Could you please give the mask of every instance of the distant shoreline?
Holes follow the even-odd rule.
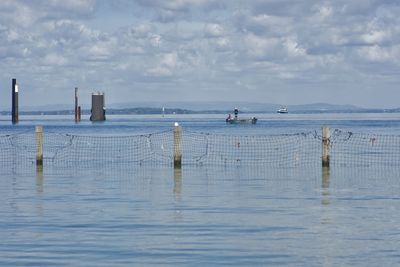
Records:
[[[178,114],[228,114],[233,112],[230,110],[193,110],[177,108],[169,108],[162,110],[162,108],[140,108],[129,108],[117,109],[113,108],[105,110],[107,115],[152,115],[163,114],[167,115]],[[394,109],[365,109],[327,110],[289,110],[289,114],[314,114],[347,113],[400,113],[400,108]],[[19,115],[73,115],[75,110],[54,110],[30,111],[26,111],[20,110]],[[254,113],[262,113],[269,114],[276,113],[276,111],[266,110],[247,110],[239,112],[243,114]],[[11,111],[1,111],[0,115],[11,115]],[[90,115],[90,110],[82,110],[82,115]]]

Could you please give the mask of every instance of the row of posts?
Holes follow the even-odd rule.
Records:
[[[173,153],[174,163],[174,168],[181,168],[182,164],[182,127],[177,123],[175,123],[175,126],[173,131],[174,137],[174,149]],[[35,129],[36,152],[36,165],[38,166],[42,166],[43,164],[43,126],[36,126]]]
[[[176,122],[173,132],[174,141],[173,160],[174,168],[180,169],[182,166],[182,127]],[[330,131],[328,127],[322,127],[322,167],[329,167],[330,155],[329,157],[330,137]],[[36,146],[36,163],[39,167],[43,165],[43,126],[36,126],[35,132]]]
[[[174,134],[174,168],[181,168],[182,163],[182,130],[181,126],[177,123],[175,123]],[[328,127],[324,126],[322,129],[322,167],[329,167],[330,161],[329,151],[330,143],[330,131]],[[97,93],[92,95],[92,110],[94,106],[101,107],[100,112],[92,112],[91,120],[105,120],[104,99],[104,94]],[[16,79],[12,79],[12,122],[17,123],[19,119],[18,116],[18,84],[16,83]],[[43,151],[42,146],[43,142],[42,138],[43,134],[43,130],[42,126],[36,126],[36,134],[37,154],[36,159],[37,165],[43,165]],[[75,121],[78,122],[81,120],[81,109],[78,103],[78,88],[75,88]]]
[[[175,127],[173,132],[174,134],[174,168],[181,168],[182,164],[182,127],[177,123],[175,123]],[[322,129],[322,167],[329,167],[330,165],[330,131],[329,127],[324,126]]]
[[[93,121],[105,121],[105,106],[104,93],[100,92],[92,93],[92,104],[90,120]],[[19,122],[19,104],[18,106],[19,98],[19,87],[15,78],[12,78],[12,109],[11,113],[12,117],[12,123],[15,124]],[[78,89],[76,86],[75,91],[75,108],[74,112],[75,116],[75,122],[81,122],[81,107],[78,103]]]

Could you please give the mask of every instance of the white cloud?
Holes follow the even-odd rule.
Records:
[[[178,66],[178,56],[176,52],[172,52],[174,53],[168,53],[160,56],[162,57],[156,62],[156,66],[148,69],[147,72],[149,75],[158,76],[171,76],[173,75],[175,70]]]
[[[330,18],[334,15],[334,10],[332,6],[325,4],[321,4],[319,3],[312,7],[312,9],[314,13],[311,18],[319,22],[320,23],[322,23]]]
[[[289,56],[291,57],[302,56],[306,55],[306,50],[299,45],[296,41],[290,38],[288,38],[285,42],[284,44],[287,50]]]
[[[158,67],[148,69],[146,73],[150,76],[165,77],[171,76],[172,75],[172,71],[168,68],[160,66],[156,66]]]
[[[251,59],[258,60],[267,60],[276,59],[282,56],[282,52],[283,44],[279,38],[266,38],[262,36],[258,36],[252,33],[245,35],[244,40],[245,45],[244,49],[247,55],[249,55]]]
[[[53,65],[60,66],[65,65],[69,62],[68,61],[66,58],[61,55],[55,54],[56,53],[52,53],[45,56],[42,61],[44,65]]]
[[[232,45],[230,40],[228,38],[222,37],[221,38],[217,38],[215,44],[217,52],[218,51],[227,51],[232,49]]]
[[[205,27],[204,32],[206,37],[220,37],[224,35],[224,29],[221,25],[217,24],[206,24]]]
[[[39,19],[43,12],[36,11],[29,6],[29,4],[25,4],[24,2],[20,1],[6,0],[2,0],[0,7],[0,22],[6,25],[12,26],[23,27],[28,27],[35,23]]]
[[[362,35],[362,38],[366,43],[371,44],[378,44],[382,42],[386,39],[388,38],[388,34],[384,31],[379,31],[381,30],[375,31],[375,30],[368,33]]]
[[[70,12],[86,13],[95,11],[94,10],[96,0],[67,0],[69,1],[61,0],[50,0],[45,3],[45,4],[53,9],[62,10],[64,10]]]
[[[393,81],[400,82],[397,76],[400,59],[400,5],[395,1],[327,1],[257,0],[251,1],[215,0],[153,0],[119,1],[108,4],[93,0],[75,0],[71,1],[53,0],[46,1],[2,0],[0,6],[0,66],[3,71],[0,75],[1,82],[19,73],[32,81],[45,70],[47,77],[64,77],[60,86],[70,83],[82,83],[101,88],[107,87],[106,81],[118,81],[120,88],[131,88],[136,82],[154,92],[161,90],[154,82],[179,84],[176,89],[193,88],[193,84],[202,88],[219,89],[240,86],[235,82],[239,76],[242,85],[273,100],[274,94],[256,89],[265,87],[271,83],[289,89],[295,81],[298,88],[320,83],[318,88],[334,89],[339,80],[354,83],[354,88],[360,87],[355,81],[359,78],[365,81],[377,79],[383,73]],[[121,15],[125,17],[117,22],[123,26],[113,27],[101,27],[108,22]],[[202,89],[192,89],[193,98],[197,99]],[[54,86],[54,90],[63,90]],[[5,97],[0,96],[0,103]]]
[[[192,17],[197,17],[196,14],[199,13],[203,15],[202,11],[208,10],[214,8],[220,8],[223,6],[221,2],[225,2],[225,0],[221,1],[215,0],[171,0],[167,1],[161,0],[135,0],[140,5],[149,8],[149,12],[155,12],[155,19],[161,21],[166,22],[184,20],[190,20],[194,18]]]
[[[20,39],[20,38],[19,34],[15,31],[14,30],[10,30],[9,32],[8,30],[7,36],[7,40],[8,42],[12,42]]]
[[[165,55],[164,55],[161,60],[161,64],[167,67],[172,68],[176,67],[177,65],[177,58],[178,58],[176,53],[169,53]]]
[[[155,31],[154,26],[148,23],[144,24],[143,24],[132,26],[129,30],[129,34],[137,38],[144,38],[149,36],[150,35]]]
[[[161,36],[157,34],[155,34],[149,37],[150,42],[153,47],[159,47],[161,44]]]
[[[383,62],[387,61],[391,59],[391,53],[387,49],[383,48],[378,45],[374,45],[374,46],[363,47],[358,50],[358,52],[361,58],[366,60],[368,61]]]

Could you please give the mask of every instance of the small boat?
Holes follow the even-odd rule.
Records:
[[[286,107],[282,107],[276,111],[278,112],[276,113],[284,114],[288,113],[288,109]]]
[[[227,123],[232,124],[256,124],[257,120],[257,118],[253,117],[254,118],[246,119],[238,119],[232,118],[228,119],[227,117],[226,121]]]
[[[233,119],[230,113],[226,119],[226,123],[233,124],[256,124],[257,120],[256,116],[249,119],[238,119],[238,112],[239,112],[237,108],[235,108],[234,111],[234,115]]]

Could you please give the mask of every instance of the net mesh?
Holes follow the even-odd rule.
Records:
[[[322,136],[316,131],[294,134],[240,136],[186,131],[182,131],[181,139],[182,159],[182,165],[213,165],[290,167],[305,166],[321,166],[322,144]],[[43,132],[43,155],[44,164],[75,166],[87,166],[124,164],[135,165],[172,165],[174,160],[174,134],[172,130],[143,135],[121,136],[84,136],[47,132]],[[392,135],[364,134],[333,130],[329,142],[330,164],[340,166],[400,166],[400,136]],[[36,155],[35,133],[33,131],[0,136],[0,165],[19,164],[34,164]]]
[[[208,164],[231,165],[263,165],[283,167],[292,167],[302,165],[311,165],[318,164],[320,153],[316,152],[321,150],[314,133],[306,133],[286,135],[267,135],[239,136],[201,133],[183,132],[182,139],[182,153],[183,155],[182,164]]]
[[[69,135],[59,136],[53,135],[53,141],[49,146],[49,150],[55,151],[49,159],[55,164],[64,165],[87,165],[122,164],[169,164],[171,157],[167,152],[171,153],[170,143],[169,132],[164,132],[155,134],[132,136],[85,136]],[[62,140],[62,145],[58,146],[57,139]]]
[[[16,134],[0,136],[0,148],[1,146],[0,163],[2,165],[12,165],[19,164],[24,165],[31,164],[35,156],[35,135],[31,133],[26,132],[16,133]]]
[[[330,155],[332,164],[343,166],[370,166],[374,165],[379,166],[400,166],[400,136],[392,135],[385,135],[366,133],[357,133],[335,130],[332,134],[330,141],[331,152]]]

